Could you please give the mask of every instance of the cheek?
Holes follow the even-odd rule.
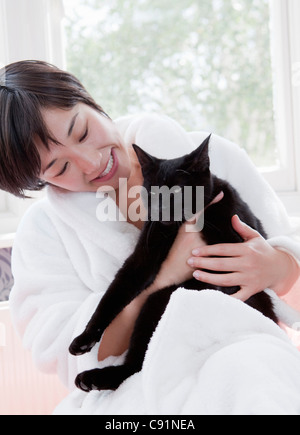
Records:
[[[49,184],[74,192],[84,190],[83,187],[83,182],[81,174],[77,173],[77,171],[73,170],[74,171],[69,171],[64,177],[60,178],[50,178],[46,180]]]
[[[125,149],[121,149],[119,153],[117,153],[118,163],[118,170],[117,174],[118,178],[129,178],[131,171],[131,162],[130,157],[126,151]]]
[[[104,146],[115,144],[120,144],[121,140],[119,132],[111,120],[104,118],[101,114],[100,123],[98,117],[92,122],[90,124],[90,129],[93,135],[94,142],[97,144],[101,143],[101,146],[106,145]]]

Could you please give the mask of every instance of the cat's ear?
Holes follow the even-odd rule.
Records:
[[[132,145],[136,154],[141,165],[142,169],[150,166],[154,164],[157,160],[157,159],[149,154],[143,150],[138,146],[134,144]]]
[[[186,165],[188,165],[190,171],[202,171],[209,170],[210,166],[209,151],[209,145],[211,137],[211,135],[209,135],[203,142],[199,147],[186,157]]]

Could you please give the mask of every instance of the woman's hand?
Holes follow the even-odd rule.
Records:
[[[206,246],[202,240],[198,230],[192,231],[192,223],[185,223],[180,227],[179,231],[166,260],[164,262],[154,283],[155,287],[159,289],[175,284],[179,284],[189,279],[193,278],[193,271],[187,262],[191,255],[193,249]]]
[[[285,252],[274,248],[257,232],[241,221],[237,216],[232,217],[232,225],[235,231],[244,239],[245,243],[229,244],[222,244],[200,247],[192,252],[193,257],[188,260],[188,263],[195,271],[193,276],[197,279],[210,284],[224,286],[240,286],[241,290],[233,296],[244,301],[245,301],[255,294],[267,288],[273,289],[277,294],[281,296],[287,293],[299,277],[299,265],[293,257]],[[226,274],[214,274],[213,271],[230,272]],[[210,270],[212,273],[205,272],[200,269]],[[225,257],[223,258],[210,258],[212,257]]]

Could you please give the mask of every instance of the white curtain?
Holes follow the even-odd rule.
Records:
[[[62,0],[0,0],[0,63],[4,64],[20,60],[29,59],[35,59],[44,60],[55,64],[60,67],[64,67],[64,59],[62,39],[62,21],[64,14],[63,4]]]
[[[65,68],[62,21],[64,16],[63,0],[0,0],[0,68],[12,62],[29,59],[43,60],[52,63],[61,68]],[[0,245],[3,238],[9,233],[14,233],[22,215],[32,201],[26,201],[18,199],[0,190]],[[30,194],[30,196],[35,196],[40,197],[40,194]]]

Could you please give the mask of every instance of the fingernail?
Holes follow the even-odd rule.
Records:
[[[194,249],[192,252],[193,255],[195,256],[199,256],[201,252],[200,249]]]
[[[194,264],[194,260],[195,259],[192,258],[188,259],[187,263],[191,266],[195,265]]]
[[[195,271],[193,274],[194,278],[199,279],[200,277],[200,272],[199,271]]]

